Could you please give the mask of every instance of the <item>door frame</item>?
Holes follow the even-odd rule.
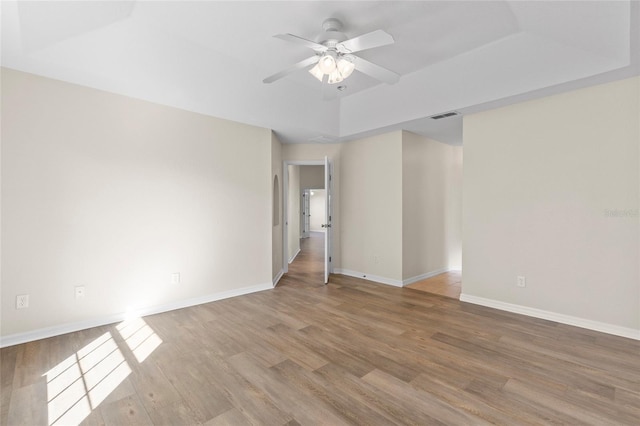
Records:
[[[312,189],[302,189],[301,194],[302,197],[301,202],[301,238],[309,238],[310,228],[310,201],[311,193]],[[309,227],[306,226],[307,222],[309,222]]]
[[[288,210],[289,188],[289,172],[288,165],[307,166],[325,166],[324,160],[283,160],[283,187],[282,193],[283,195],[282,200],[283,204],[282,208],[283,216],[283,224],[282,231],[283,245],[282,243],[283,251],[283,264],[282,269],[284,274],[288,272],[288,262],[289,258],[288,251],[288,230],[289,214]]]

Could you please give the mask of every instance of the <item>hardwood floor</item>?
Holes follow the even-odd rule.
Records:
[[[456,299],[460,299],[461,289],[461,271],[450,271],[417,282],[407,286],[409,288]]]
[[[292,285],[313,286],[324,285],[324,240],[325,234],[321,232],[310,232],[310,237],[306,238],[300,239],[300,251],[294,260],[289,266],[289,271],[281,280],[278,285],[287,284]]]
[[[2,349],[1,354],[2,407],[0,421],[3,425],[100,424],[206,424],[211,425],[386,424],[550,424],[637,425],[640,414],[640,342],[486,308],[406,288],[396,288],[344,276],[333,276],[326,287],[312,254],[305,259],[304,250],[275,289]],[[304,272],[303,261],[313,268]]]

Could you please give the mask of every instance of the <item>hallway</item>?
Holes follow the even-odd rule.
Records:
[[[310,238],[305,238],[300,240],[300,251],[291,264],[289,264],[289,271],[281,279],[278,284],[278,287],[287,285],[304,286],[320,286],[324,285],[324,242],[325,234],[321,232],[310,232]]]
[[[409,288],[459,300],[461,292],[461,282],[462,276],[461,271],[449,271],[414,283],[407,286]]]
[[[325,234],[321,232],[310,232],[310,237],[300,239],[300,251],[291,264],[289,264],[289,271],[279,281],[278,286],[287,286],[291,285],[303,287],[316,286],[322,286],[324,275],[324,242]],[[407,288],[459,300],[461,289],[461,271],[449,271],[427,279],[411,284]]]

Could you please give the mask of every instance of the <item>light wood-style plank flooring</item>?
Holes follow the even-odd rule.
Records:
[[[417,282],[409,285],[406,287],[412,289],[426,292],[456,299],[460,299],[461,289],[461,271],[449,271]]]
[[[324,285],[324,242],[325,234],[321,232],[310,232],[310,237],[306,238],[300,239],[300,251],[294,260],[289,266],[289,271],[281,280],[278,284],[290,284],[301,283],[306,286],[313,286]]]
[[[1,425],[92,424],[121,425],[128,424],[287,425],[492,424],[513,425],[548,424],[637,425],[640,417],[640,342],[477,306],[406,288],[397,288],[343,276],[332,276],[330,285],[322,285],[322,269],[312,265],[318,258],[304,249],[276,289],[1,349]],[[310,247],[318,240],[304,240]],[[314,267],[304,270],[303,261]]]

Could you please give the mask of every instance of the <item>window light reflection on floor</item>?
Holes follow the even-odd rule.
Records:
[[[128,364],[109,331],[68,358],[46,373],[47,380],[48,414],[49,425],[57,425],[78,424],[90,414],[93,408],[97,407],[131,372]]]
[[[146,323],[142,318],[134,318],[123,322],[117,326],[117,329],[140,364],[163,342],[152,329]]]
[[[110,331],[102,335],[45,373],[47,382],[48,422],[49,426],[60,425],[79,424],[123,382],[132,371]],[[140,364],[163,342],[142,318],[135,318],[119,324],[116,328]]]

